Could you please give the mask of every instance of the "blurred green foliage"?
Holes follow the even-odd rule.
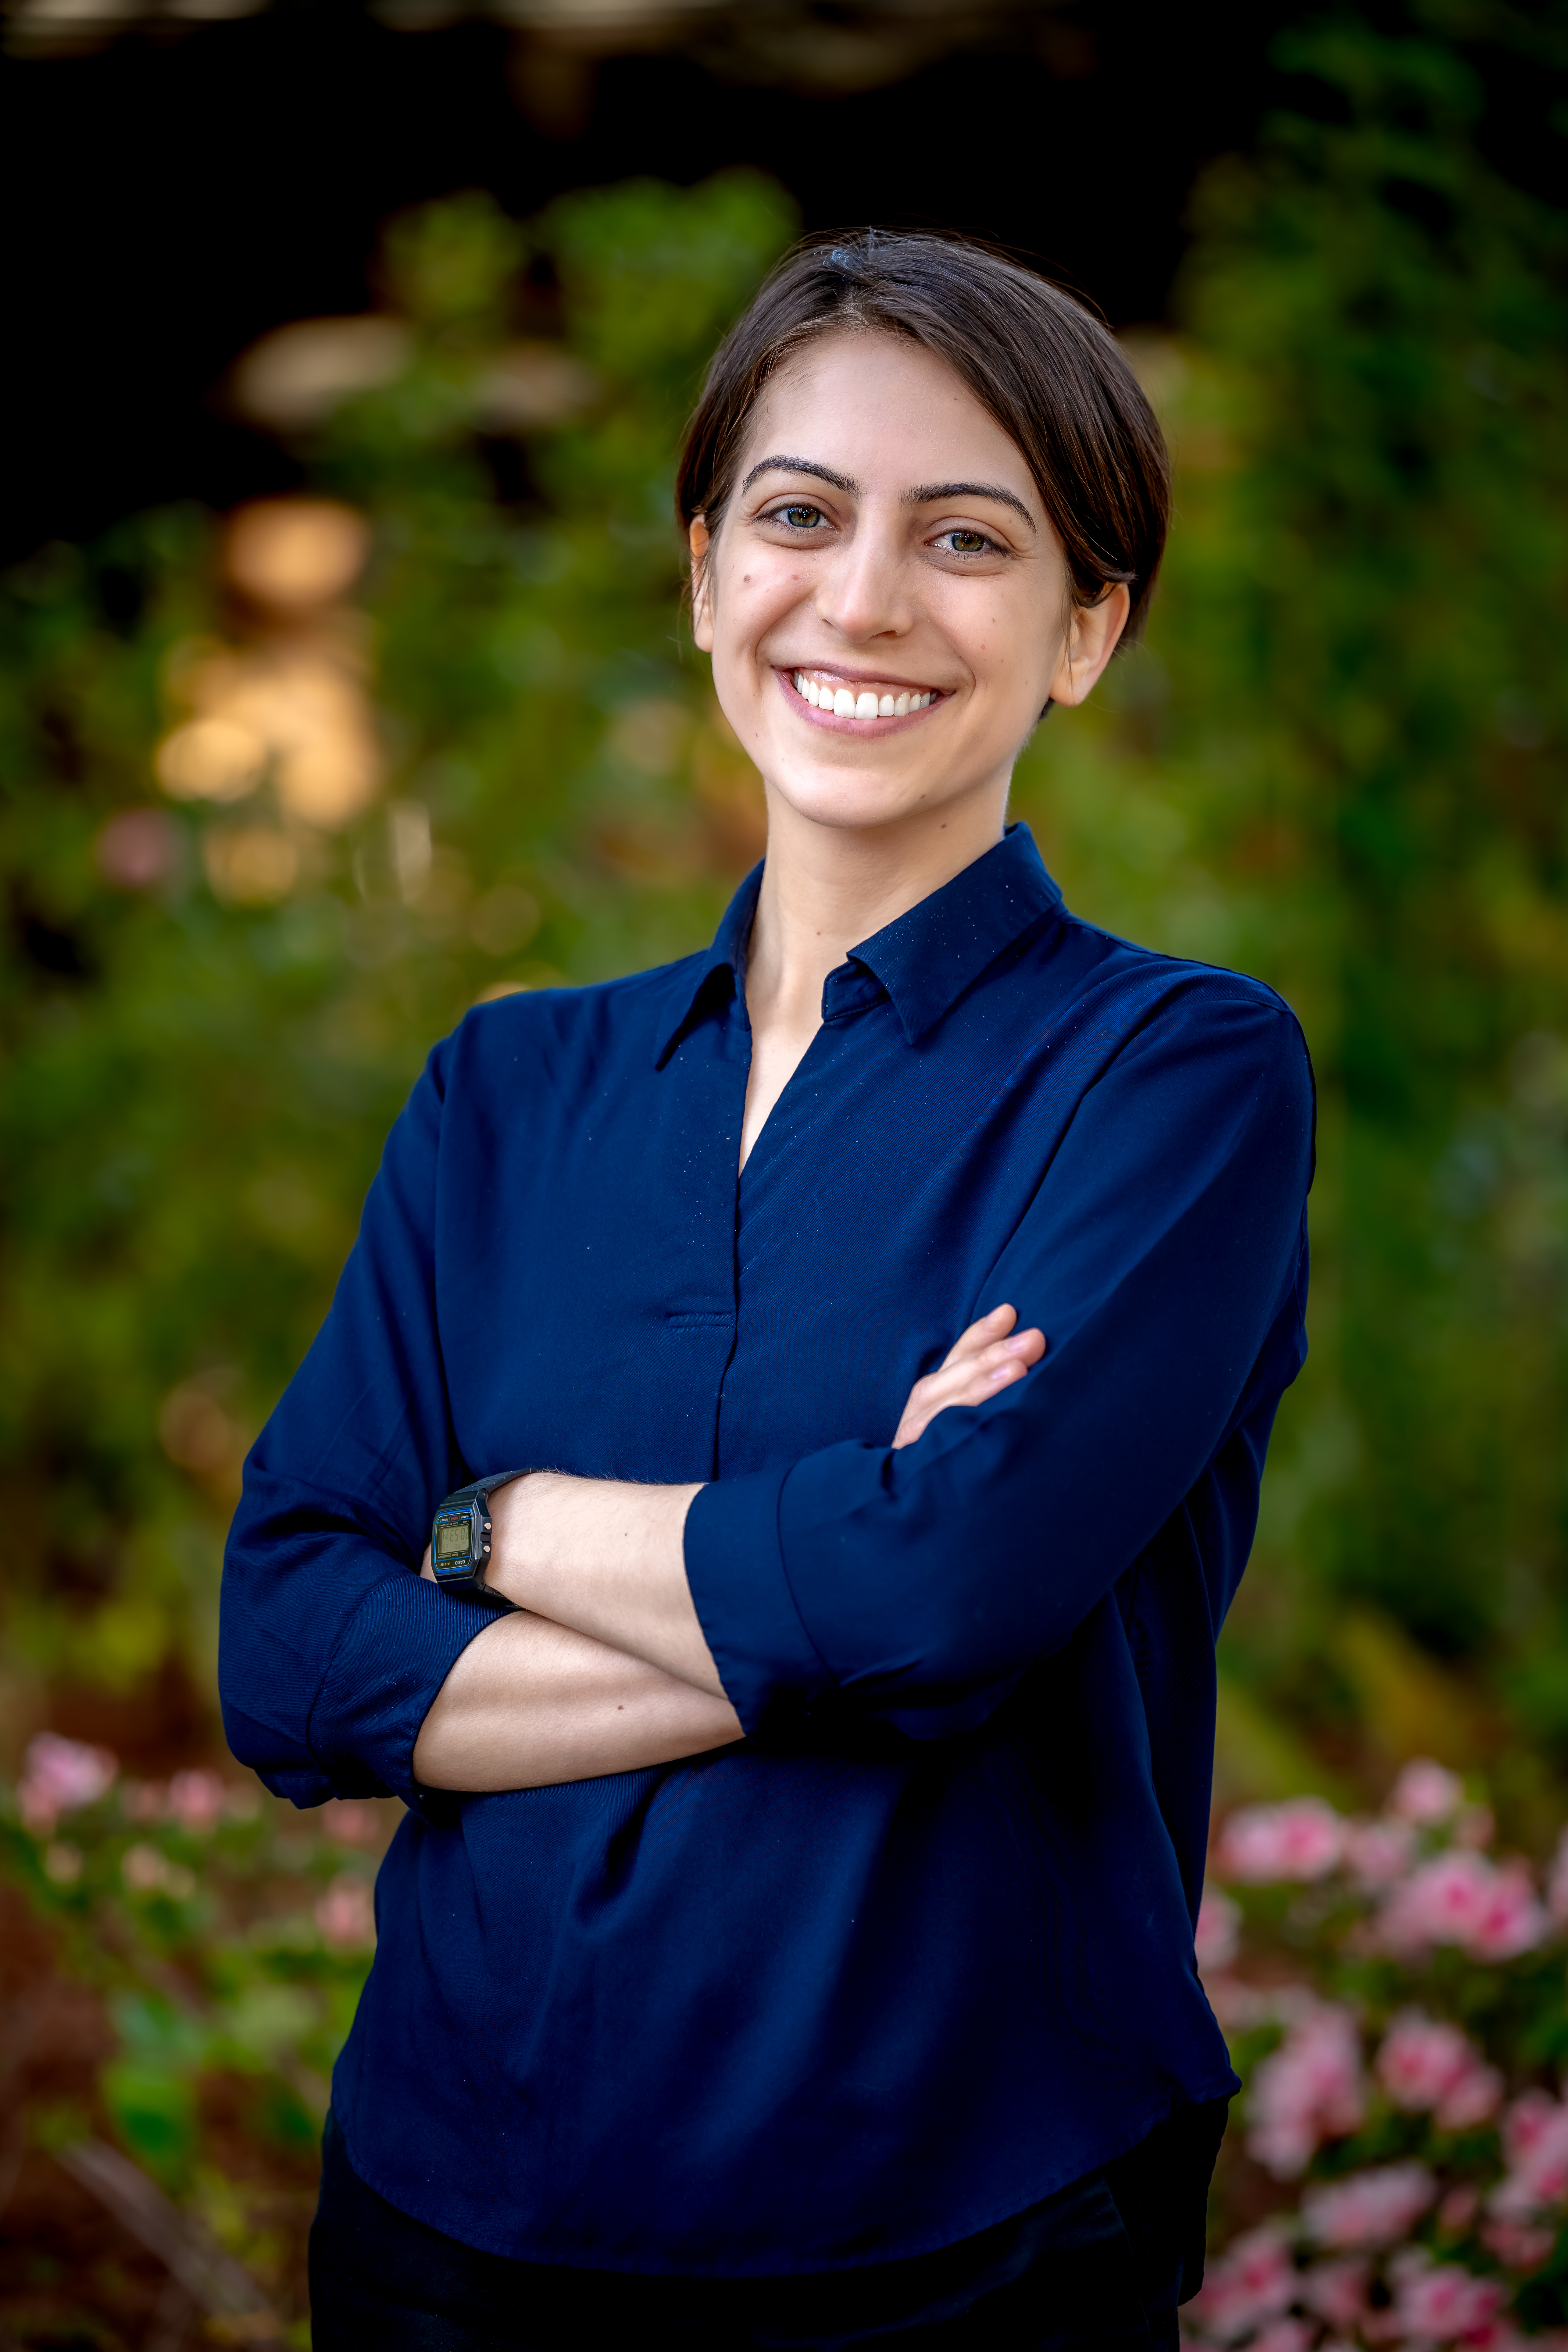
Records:
[[[742,171],[685,193],[644,183],[567,199],[524,226],[470,194],[390,223],[380,264],[396,362],[290,431],[307,490],[368,518],[368,562],[314,607],[268,605],[215,519],[183,509],[132,522],[92,549],[49,547],[5,583],[0,627],[0,851],[13,918],[0,989],[6,1073],[0,1109],[0,1497],[13,1537],[5,1634],[22,1728],[61,1684],[138,1689],[173,1651],[208,1671],[219,1544],[241,1454],[324,1308],[384,1134],[427,1047],[482,991],[623,971],[694,946],[760,845],[759,795],[681,632],[668,494],[675,438],[710,349],[794,226],[778,190]],[[1568,1180],[1568,904],[1564,891],[1564,686],[1553,654],[1568,577],[1563,217],[1501,181],[1475,148],[1478,90],[1434,0],[1400,31],[1345,14],[1293,37],[1286,57],[1315,100],[1203,182],[1174,332],[1131,344],[1176,446],[1178,525],[1149,635],[1083,714],[1057,714],[1025,755],[1016,794],[1079,910],[1150,941],[1262,972],[1300,1008],[1323,1085],[1311,1367],[1282,1413],[1256,1570],[1226,1638],[1226,1754],[1240,1784],[1365,1776],[1412,1745],[1505,1773],[1510,1742],[1550,1762],[1568,1750],[1568,1580],[1564,1576],[1563,1270]],[[209,791],[175,743],[257,695],[287,700],[305,674],[369,729],[380,772],[372,796],[313,803],[280,751]],[[1495,37],[1547,41],[1503,11]]]
[[[5,1646],[20,1679],[135,1686],[173,1646],[209,1664],[220,1541],[242,1452],[323,1313],[384,1136],[427,1049],[484,987],[589,977],[683,951],[708,930],[760,844],[759,793],[679,635],[679,550],[668,521],[674,444],[708,353],[795,225],[772,184],[735,172],[689,194],[645,184],[564,201],[522,231],[481,195],[457,199],[390,226],[384,278],[413,340],[395,381],[342,403],[300,446],[310,486],[368,514],[374,538],[356,611],[270,615],[236,590],[212,517],[187,510],[154,515],[89,550],[51,546],[5,584],[0,635],[0,847],[14,920],[0,989],[6,1073],[0,1111],[0,1496],[12,1533]],[[286,700],[290,660],[326,665],[344,694],[369,661],[384,781],[372,806],[340,825],[302,819],[277,761],[241,797],[158,804],[153,750],[184,711],[180,680],[227,648]]]
[[[30,1906],[53,1946],[55,1965],[100,2008],[118,2051],[86,2086],[32,2032],[11,2050],[33,2146],[58,2160],[109,2134],[183,2216],[194,2252],[216,2244],[237,2262],[271,2320],[251,2334],[308,2346],[303,2254],[331,2065],[350,2025],[374,1947],[372,1883],[395,1807],[337,1801],[301,1821],[289,1807],[200,1769],[161,1781],[122,1780],[50,1801],[47,1766],[6,1796],[0,1812],[0,1869]],[[76,2278],[37,2315],[37,2335],[0,2289],[7,2320],[28,2343],[121,2341],[123,2300],[97,2281]]]
[[[1052,719],[1020,771],[1018,805],[1037,818],[1075,904],[1150,942],[1258,971],[1282,988],[1306,1021],[1322,1093],[1310,1370],[1282,1411],[1257,1559],[1225,1644],[1226,1664],[1268,1714],[1312,1730],[1321,1757],[1372,1763],[1421,1748],[1530,1780],[1518,1739],[1560,1758],[1568,1743],[1568,1581],[1564,1576],[1563,1271],[1568,1205],[1568,693],[1560,650],[1568,579],[1568,221],[1501,182],[1473,145],[1481,93],[1455,49],[1428,28],[1393,38],[1348,16],[1290,37],[1282,60],[1315,84],[1317,114],[1277,120],[1253,158],[1222,163],[1201,184],[1175,337],[1135,351],[1175,445],[1177,526],[1150,636],[1078,724]],[[1481,1669],[1479,1705],[1433,1661]]]

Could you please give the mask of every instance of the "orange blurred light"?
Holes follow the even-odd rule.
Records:
[[[230,583],[254,604],[281,616],[300,618],[342,597],[359,576],[369,554],[371,533],[365,520],[348,507],[323,499],[282,498],[256,502],[239,509],[229,520],[225,541],[224,570]]]
[[[216,713],[194,719],[164,738],[153,756],[158,782],[172,799],[229,802],[244,796],[259,784],[267,765],[268,746],[265,736],[236,716]]]
[[[300,873],[300,854],[296,843],[279,828],[256,826],[210,828],[203,839],[203,855],[208,880],[216,897],[233,904],[257,906],[274,904],[289,895]]]
[[[324,421],[342,401],[393,382],[409,365],[413,337],[404,321],[373,314],[300,320],[275,331],[249,348],[236,364],[231,380],[233,400],[243,415],[280,430],[307,429]]]

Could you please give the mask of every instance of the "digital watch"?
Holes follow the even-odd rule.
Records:
[[[441,1588],[469,1594],[487,1592],[484,1579],[491,1550],[492,1521],[486,1499],[495,1489],[529,1473],[515,1469],[484,1477],[449,1494],[437,1510],[432,1526],[431,1556],[435,1580]]]

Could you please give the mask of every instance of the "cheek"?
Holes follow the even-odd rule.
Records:
[[[715,656],[732,666],[755,661],[770,633],[784,623],[800,604],[809,583],[805,572],[796,564],[775,569],[752,558],[747,567],[719,582],[712,619]]]

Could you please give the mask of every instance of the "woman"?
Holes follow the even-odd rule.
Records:
[[[336,2074],[311,2270],[317,2351],[342,2346],[1173,2346],[1176,2304],[1198,2284],[1205,2184],[1235,2077],[1193,1966],[1213,1750],[1213,1640],[1247,1557],[1271,1417],[1300,1363],[1312,1091],[1300,1032],[1268,988],[1133,948],[1073,918],[1005,804],[1013,761],[1045,708],[1082,701],[1143,606],[1163,548],[1167,482],[1158,428],[1111,338],[1058,290],[979,248],[931,236],[870,236],[786,258],[715,359],[679,475],[699,646],[767,792],[769,845],[705,954],[628,980],[482,1006],[437,1051],[391,1139],[329,1321],[252,1454],[226,1567],[223,1687],[235,1753],[297,1802],[390,1790],[410,1807],[380,1875],[378,1957]]]

